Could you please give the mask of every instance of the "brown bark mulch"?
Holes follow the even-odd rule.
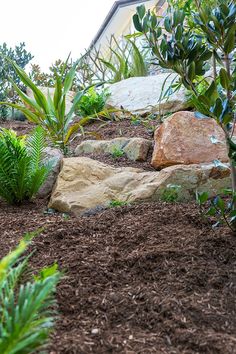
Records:
[[[38,201],[18,208],[0,204],[0,228],[1,240],[0,257],[12,249],[22,234],[27,231],[32,231],[43,226],[45,230],[33,240],[32,249],[36,251],[31,258],[30,265],[35,269],[57,262],[65,274],[57,290],[59,318],[53,335],[49,352],[64,354],[83,353],[115,353],[138,354],[157,353],[180,354],[203,353],[236,354],[236,267],[236,238],[224,227],[213,230],[210,224],[202,218],[195,204],[146,203],[109,209],[96,215],[77,219],[60,214],[44,214],[46,201]]]

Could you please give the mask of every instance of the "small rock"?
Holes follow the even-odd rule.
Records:
[[[95,335],[99,333],[99,329],[97,328],[95,328],[91,330],[91,334],[94,334]]]
[[[146,161],[149,150],[153,143],[149,140],[141,138],[127,138],[121,137],[110,140],[88,140],[84,141],[80,144],[79,144],[75,150],[75,155],[78,156],[85,153],[87,154],[91,153],[96,154],[112,154],[116,148],[117,149],[123,151],[127,158],[133,161]]]

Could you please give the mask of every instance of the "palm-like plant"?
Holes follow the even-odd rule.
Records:
[[[56,265],[41,270],[40,274],[30,282],[20,283],[20,278],[27,264],[28,258],[21,260],[19,258],[25,250],[33,235],[27,235],[20,243],[19,246],[0,261],[0,354],[33,353],[38,349],[42,349],[45,345],[47,341],[48,335],[53,325],[53,314],[52,307],[55,303],[53,295],[60,276]]]
[[[37,192],[45,180],[50,170],[50,165],[43,164],[42,159],[43,159],[44,139],[44,132],[42,128],[37,127],[29,138],[25,139],[17,136],[15,132],[11,130],[3,129],[0,130],[0,196],[10,204],[20,204],[25,200],[30,200]]]
[[[47,96],[45,96],[40,89],[36,86],[23,69],[22,69],[14,62],[10,61],[13,67],[23,83],[32,90],[34,96],[34,100],[29,97],[12,82],[13,87],[18,94],[24,105],[24,106],[17,104],[2,102],[0,103],[17,109],[23,113],[27,117],[29,121],[41,126],[45,131],[53,144],[57,146],[65,153],[67,152],[67,145],[73,133],[90,119],[85,119],[78,123],[72,124],[74,112],[78,103],[88,89],[89,87],[77,93],[75,97],[71,108],[67,114],[66,111],[66,96],[71,88],[76,72],[76,68],[78,64],[77,61],[65,75],[64,71],[60,76],[55,72],[56,80],[53,99],[48,92]],[[69,57],[63,66],[65,71]]]

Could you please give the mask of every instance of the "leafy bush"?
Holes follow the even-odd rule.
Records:
[[[72,86],[77,64],[75,63],[65,76],[64,75],[60,76],[56,73],[56,82],[53,100],[48,92],[47,98],[42,92],[32,81],[26,73],[15,63],[10,62],[24,84],[32,90],[34,96],[34,100],[28,97],[23,91],[19,89],[15,83],[12,83],[14,88],[19,95],[24,105],[25,106],[4,102],[0,102],[0,104],[4,104],[17,109],[23,113],[28,119],[30,121],[42,127],[54,145],[60,148],[65,153],[67,153],[67,145],[73,133],[81,127],[89,118],[72,125],[74,111],[83,96],[89,88],[79,91],[74,98],[72,107],[68,113],[66,113],[66,96]]]
[[[10,253],[0,261],[0,350],[1,354],[27,353],[33,353],[39,349],[44,349],[47,342],[48,336],[53,326],[53,306],[55,306],[55,302],[53,294],[55,292],[56,286],[60,278],[60,274],[57,269],[56,265],[41,270],[38,276],[35,276],[33,280],[22,283],[21,277],[25,270],[27,265],[28,257],[24,259],[20,258],[30,242],[32,235],[27,235],[20,243],[16,249]]]
[[[49,165],[42,164],[44,144],[44,131],[39,127],[37,127],[29,138],[25,139],[21,137],[18,137],[14,131],[5,129],[0,129],[0,197],[7,201],[10,204],[20,204],[25,200],[30,200],[37,192],[45,180],[50,169]]]
[[[106,101],[109,95],[108,91],[104,89],[100,92],[97,92],[94,87],[91,87],[87,92],[85,95],[83,95],[76,108],[76,114],[83,117],[90,116],[91,116],[98,113],[103,111]]]
[[[233,136],[236,122],[235,116],[236,98],[236,66],[235,56],[236,32],[236,5],[234,0],[215,0],[212,7],[205,3],[203,3],[199,0],[195,0],[190,13],[178,8],[174,9],[170,7],[167,14],[164,19],[164,29],[159,19],[142,5],[137,8],[137,13],[134,15],[133,20],[136,30],[145,37],[160,66],[174,71],[179,77],[180,84],[185,86],[192,94],[192,101],[196,109],[202,114],[215,119],[224,132],[227,145],[231,168],[232,186],[232,190],[233,196],[236,192],[236,145],[233,140]],[[220,68],[218,73],[214,64],[213,66],[213,77],[209,80],[205,80],[206,86],[205,90],[199,89],[199,78],[204,77],[207,69],[207,61],[211,59],[215,63],[216,60]],[[233,200],[232,207],[232,211],[236,210],[236,200]],[[236,221],[234,220],[234,226],[230,225],[236,230]],[[190,21],[194,22],[194,26],[189,26]]]
[[[13,103],[17,102],[18,96],[14,90],[11,81],[8,79],[11,78],[21,89],[25,88],[19,77],[14,70],[12,66],[6,58],[8,58],[16,62],[18,66],[24,69],[29,62],[34,58],[29,51],[28,53],[25,48],[25,43],[21,43],[13,48],[9,48],[5,42],[0,47],[0,101],[7,101]],[[11,118],[14,114],[13,110],[9,110],[6,106],[0,106],[0,119],[4,120],[11,116]]]

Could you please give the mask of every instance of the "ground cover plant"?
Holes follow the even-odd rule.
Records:
[[[53,326],[55,314],[55,308],[53,311],[53,306],[55,307],[54,293],[60,276],[56,265],[42,269],[33,279],[26,280],[22,280],[22,276],[26,274],[26,269],[29,257],[21,258],[29,244],[34,234],[27,234],[18,246],[0,261],[0,352],[3,354],[26,353],[34,353],[35,351],[44,349]]]
[[[12,130],[4,129],[0,129],[0,197],[7,201],[10,204],[15,204],[19,205],[24,201],[30,200],[37,192],[46,179],[50,170],[50,164],[43,162],[43,151],[45,147],[45,142],[43,128],[37,127],[28,138],[22,137],[18,137],[16,133]]]
[[[159,20],[156,15],[146,10],[144,5],[139,6],[133,20],[136,30],[145,37],[160,66],[164,68],[173,70],[179,77],[179,84],[183,85],[192,93],[192,101],[196,109],[202,114],[199,118],[211,117],[217,122],[224,131],[225,135],[230,163],[232,182],[232,192],[229,197],[233,196],[230,213],[229,223],[234,231],[236,231],[236,204],[234,196],[236,191],[236,146],[233,140],[236,120],[235,118],[236,90],[236,69],[234,57],[236,32],[236,5],[234,1],[230,0],[215,0],[213,9],[205,3],[196,0],[191,2],[195,5],[187,18],[186,12],[180,8],[176,8],[170,7],[164,21],[164,31]],[[207,69],[206,65],[207,60],[214,58],[218,62],[220,69],[218,73],[214,69],[214,74],[212,79],[207,81],[203,79]],[[199,89],[199,85],[202,85],[202,80],[206,84],[203,91]],[[189,16],[194,26],[189,25]]]

